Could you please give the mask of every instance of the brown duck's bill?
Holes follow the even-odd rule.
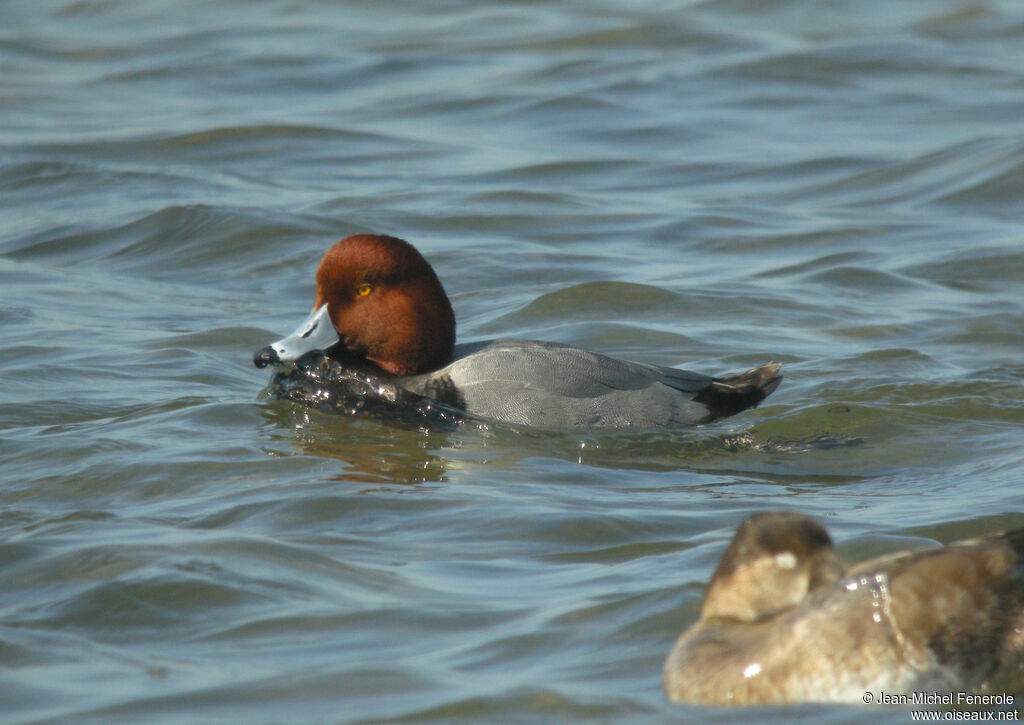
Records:
[[[326,303],[313,311],[305,321],[291,334],[261,349],[255,353],[253,360],[255,367],[261,368],[271,365],[283,366],[291,364],[303,355],[312,351],[326,350],[337,343],[339,338],[328,313],[328,307]]]

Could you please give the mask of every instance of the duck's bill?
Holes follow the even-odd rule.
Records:
[[[312,312],[308,318],[291,334],[263,348],[255,353],[253,360],[255,366],[261,368],[271,365],[284,365],[292,363],[302,356],[309,352],[328,349],[340,340],[329,317],[327,303]]]

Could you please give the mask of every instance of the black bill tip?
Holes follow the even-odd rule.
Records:
[[[263,368],[269,365],[276,364],[280,362],[278,354],[273,347],[268,345],[255,353],[253,359],[254,366],[258,368]]]

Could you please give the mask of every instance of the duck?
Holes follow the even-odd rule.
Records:
[[[677,639],[662,667],[666,698],[673,702],[722,706],[824,702],[856,704],[940,704],[958,706],[1006,703],[980,691],[997,672],[1006,673],[1021,665],[1024,617],[1024,529],[917,551],[903,551],[846,565],[836,556],[828,531],[819,522],[795,512],[767,511],[751,515],[739,527],[710,580],[696,622]]]
[[[557,342],[503,339],[456,345],[456,323],[452,305],[434,269],[416,248],[398,237],[363,233],[346,237],[329,248],[317,267],[313,310],[293,333],[256,351],[253,361],[257,368],[274,366],[280,381],[290,381],[283,396],[309,403],[321,399],[331,384],[350,385],[354,370],[359,382],[356,394],[345,396],[345,401],[369,395],[403,407],[428,401],[476,419],[543,429],[641,429],[704,424],[758,405],[782,380],[779,363],[769,363],[740,373],[718,377],[672,368],[626,361]]]

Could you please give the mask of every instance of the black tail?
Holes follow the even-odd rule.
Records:
[[[769,363],[738,374],[713,379],[709,385],[698,392],[694,400],[707,406],[709,410],[707,422],[723,417],[730,416],[757,405],[779,386],[783,378],[779,363]]]

